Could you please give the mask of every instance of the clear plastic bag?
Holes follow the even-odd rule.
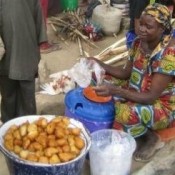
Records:
[[[69,75],[80,87],[85,88],[89,86],[91,84],[92,80],[92,73],[96,74],[95,75],[96,83],[98,85],[102,83],[104,77],[105,71],[97,62],[90,60],[89,60],[85,58],[81,58],[79,62],[74,65],[69,71]]]

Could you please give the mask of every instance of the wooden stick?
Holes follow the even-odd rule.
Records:
[[[105,52],[99,56],[98,57],[99,60],[104,60],[108,58],[109,56],[113,55],[117,55],[122,53],[126,51],[127,51],[127,49],[126,45],[122,45],[124,46],[117,47],[113,49],[109,50]]]
[[[105,52],[107,52],[109,50],[114,48],[118,46],[122,43],[126,41],[126,37],[123,37],[123,38],[119,40],[105,49],[96,56],[98,57]]]
[[[85,55],[83,54],[83,50],[80,38],[79,37],[77,38],[79,47],[80,55],[81,56]]]
[[[93,43],[88,39],[87,40],[88,37],[82,34],[79,30],[75,29],[74,32],[78,34],[81,38],[92,46],[96,48],[100,48],[98,46]]]
[[[90,57],[90,54],[88,52],[84,51],[84,53],[86,57]]]
[[[69,45],[62,36],[61,36],[57,34],[57,38],[58,36],[68,47]],[[55,27],[51,21],[50,24],[52,28],[54,31],[55,32],[57,33],[57,31]]]
[[[116,48],[111,49],[109,53],[109,54],[114,55],[127,51],[127,46],[125,45],[121,46],[120,46]]]

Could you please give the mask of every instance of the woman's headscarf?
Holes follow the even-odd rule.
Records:
[[[153,16],[158,23],[162,24],[165,28],[166,32],[170,33],[171,29],[172,29],[171,22],[171,14],[168,8],[164,5],[157,3],[153,3],[155,4],[148,5],[142,13],[143,14],[149,15]]]

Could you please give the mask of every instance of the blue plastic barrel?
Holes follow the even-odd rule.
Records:
[[[69,117],[73,118],[82,122],[91,133],[97,130],[104,129],[112,128],[112,125],[114,120],[115,112],[114,101],[112,100],[108,102],[104,103],[98,103],[88,100],[83,94],[83,90],[82,88],[78,88],[68,92],[65,97],[65,115]]]

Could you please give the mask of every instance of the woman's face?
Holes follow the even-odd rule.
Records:
[[[156,41],[160,39],[164,31],[163,26],[156,21],[151,15],[147,15],[143,14],[144,15],[141,15],[140,19],[138,35],[141,40],[148,42],[152,42],[156,40]]]

